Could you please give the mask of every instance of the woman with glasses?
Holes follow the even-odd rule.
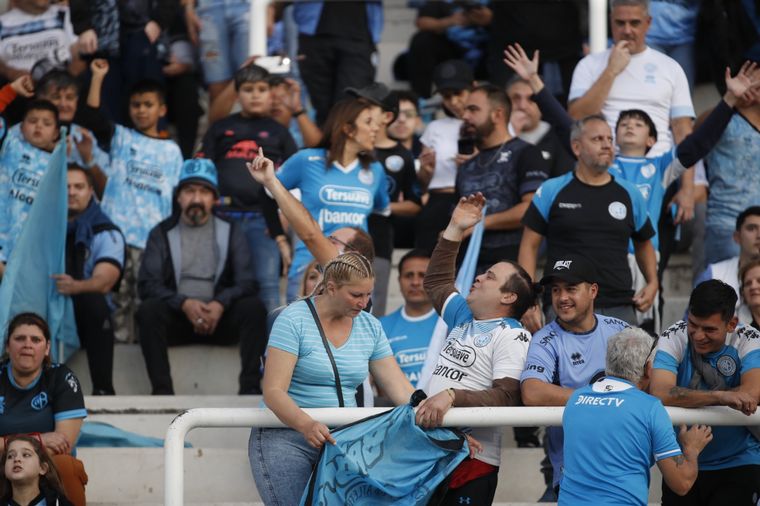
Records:
[[[314,293],[320,294],[292,303],[277,318],[270,334],[263,383],[264,402],[289,429],[253,428],[249,444],[249,457],[258,491],[266,505],[297,505],[323,444],[334,443],[328,427],[310,417],[303,408],[356,407],[354,392],[369,372],[396,406],[409,402],[413,388],[397,364],[387,339],[378,320],[365,311],[375,282],[372,264],[363,256],[354,252],[342,253],[325,265],[322,280]]]
[[[50,329],[43,318],[33,313],[20,313],[9,322],[5,346],[5,355],[0,365],[0,436],[23,433],[39,433],[41,441],[53,460],[63,483],[66,495],[76,506],[85,505],[84,485],[88,482],[82,462],[71,455],[79,435],[83,420],[87,416],[80,384],[73,372],[64,365],[50,363]],[[5,450],[3,441],[0,450]]]

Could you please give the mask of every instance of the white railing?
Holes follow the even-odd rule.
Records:
[[[250,408],[199,408],[188,410],[178,415],[172,422],[167,430],[165,444],[165,506],[183,506],[184,480],[184,465],[183,456],[184,442],[188,432],[198,427],[285,427],[270,410]],[[521,426],[560,426],[564,407],[485,407],[481,408],[453,408],[444,417],[444,426],[463,427]],[[740,412],[724,407],[712,407],[699,409],[666,408],[674,424],[695,424],[699,423],[717,426],[737,426],[760,425],[760,412],[747,417]],[[313,418],[331,427],[343,425],[384,411],[389,408],[333,408],[329,409],[308,409],[304,410]]]
[[[267,56],[267,32],[266,27],[267,9],[271,0],[252,0],[249,15],[249,55]],[[607,0],[589,0],[589,46],[592,53],[605,50],[607,45]]]

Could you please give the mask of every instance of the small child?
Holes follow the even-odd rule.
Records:
[[[23,435],[16,435],[5,438],[5,450],[2,454],[3,469],[2,478],[0,482],[0,504],[4,506],[19,505],[38,506],[45,505],[72,506],[71,502],[65,496],[60,479],[52,459],[42,446],[41,436]]]
[[[271,118],[272,100],[268,70],[252,64],[239,69],[235,75],[235,86],[242,111],[226,117],[212,124],[203,139],[201,148],[197,156],[212,159],[218,170],[220,194],[220,211],[223,216],[239,222],[245,232],[251,247],[253,268],[260,286],[262,300],[269,311],[280,305],[279,299],[280,251],[278,242],[286,241],[285,237],[267,228],[262,209],[263,194],[261,186],[251,180],[246,164],[257,156],[261,148],[277,167],[298,150],[287,127]]]
[[[100,139],[107,144],[110,162],[104,169],[107,180],[102,200],[102,209],[122,231],[127,243],[127,253],[123,276],[118,293],[114,299],[118,307],[114,315],[117,339],[124,341],[133,335],[137,297],[136,285],[141,253],[145,246],[149,231],[157,224],[171,214],[174,188],[177,184],[183,160],[179,146],[171,139],[159,138],[158,122],[166,113],[164,91],[159,83],[152,81],[141,81],[132,88],[129,97],[129,113],[134,129],[112,123],[107,139]],[[91,66],[93,76],[86,106],[91,109],[100,109],[100,94],[103,81],[109,69],[108,61],[98,58]]]
[[[4,271],[4,265],[9,259],[16,241],[26,220],[37,193],[40,182],[48,167],[51,154],[59,137],[59,123],[57,110],[53,104],[47,101],[38,100],[28,103],[20,128],[20,135],[6,135],[0,149],[0,261],[4,264],[0,269],[0,273]]]

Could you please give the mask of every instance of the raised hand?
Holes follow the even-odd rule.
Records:
[[[483,209],[486,203],[485,198],[482,193],[478,193],[465,197],[461,197],[452,214],[450,225],[463,232],[478,223],[483,218]]]
[[[90,69],[94,77],[104,78],[109,70],[109,65],[108,60],[101,58],[93,59],[90,65]]]
[[[34,83],[30,75],[25,74],[12,81],[10,84],[11,87],[17,95],[22,96],[28,98],[32,97],[34,93]]]
[[[251,175],[255,181],[265,186],[276,177],[274,167],[274,163],[269,159],[264,156],[263,149],[259,147],[259,153],[251,162],[247,162],[246,165]]]
[[[512,45],[508,45],[504,52],[504,63],[514,71],[519,76],[524,80],[529,81],[531,77],[538,74],[539,64],[539,50],[534,51],[533,58],[529,59],[526,53],[519,43]]]
[[[619,75],[627,66],[631,59],[631,54],[628,41],[622,40],[613,46],[608,61],[607,69],[615,76]]]
[[[724,98],[729,105],[733,106],[739,98],[743,98],[748,99],[752,97],[747,94],[751,91],[756,91],[760,84],[760,72],[755,62],[746,61],[734,77],[731,77],[730,68],[727,67],[725,73],[725,80],[727,91]]]

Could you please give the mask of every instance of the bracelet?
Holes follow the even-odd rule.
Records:
[[[454,406],[455,398],[455,393],[452,387],[445,390],[449,395],[451,399],[451,404],[452,408]]]
[[[301,109],[292,113],[292,117],[296,118],[301,115],[305,113],[305,110],[303,109]]]

